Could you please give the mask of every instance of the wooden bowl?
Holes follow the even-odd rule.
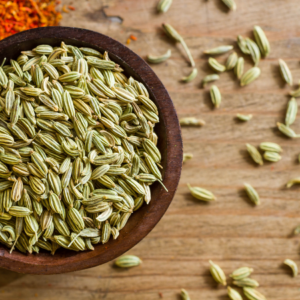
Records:
[[[29,30],[12,36],[0,41],[0,60],[6,57],[8,61],[12,58],[16,59],[22,50],[29,50],[40,44],[49,44],[57,47],[61,41],[80,47],[92,47],[102,52],[106,50],[113,61],[117,62],[125,71],[128,76],[132,76],[143,83],[147,88],[151,98],[156,104],[159,110],[160,122],[156,125],[155,130],[159,138],[158,147],[162,153],[163,181],[169,192],[165,191],[158,182],[151,186],[152,199],[149,205],[145,205],[139,210],[133,214],[125,228],[121,231],[117,240],[112,239],[106,244],[95,245],[95,251],[74,252],[63,249],[59,249],[54,256],[42,250],[39,254],[31,254],[25,255],[17,250],[10,254],[8,248],[0,244],[0,267],[21,273],[40,274],[55,274],[80,270],[103,264],[118,257],[142,240],[154,227],[165,213],[173,198],[180,178],[182,163],[182,145],[181,132],[175,109],[171,99],[163,84],[144,60],[125,46],[109,37],[96,32],[77,28],[59,27],[48,27]]]

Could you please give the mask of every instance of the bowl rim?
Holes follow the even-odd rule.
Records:
[[[80,270],[96,266],[111,261],[126,252],[139,242],[152,230],[162,217],[171,203],[177,188],[179,181],[181,172],[183,151],[180,125],[178,119],[173,103],[166,89],[158,77],[146,62],[142,58],[127,47],[119,42],[103,34],[90,30],[73,27],[68,27],[53,26],[32,29],[15,34],[0,41],[0,58],[4,50],[10,47],[17,47],[22,44],[31,40],[47,38],[52,39],[70,39],[87,44],[93,47],[107,50],[111,56],[122,62],[121,66],[125,65],[133,71],[145,85],[159,108],[160,115],[163,122],[166,133],[166,146],[167,158],[164,166],[165,172],[163,181],[170,191],[167,193],[161,188],[159,193],[160,197],[159,201],[151,201],[143,217],[144,221],[134,225],[135,235],[125,232],[124,237],[128,238],[119,244],[118,240],[113,240],[107,244],[96,246],[94,251],[75,252],[67,251],[68,253],[64,256],[59,257],[46,255],[42,253],[39,254],[25,255],[16,250],[10,255],[8,249],[0,244],[0,267],[13,271],[21,273],[34,274],[57,274]],[[126,226],[121,232],[126,229]],[[101,248],[102,250],[96,251]]]

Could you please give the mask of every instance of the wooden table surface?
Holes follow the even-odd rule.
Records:
[[[212,279],[208,270],[210,259],[221,266],[228,276],[237,267],[247,266],[255,268],[253,276],[261,285],[259,289],[269,299],[300,300],[300,281],[291,277],[291,271],[281,263],[288,257],[299,263],[299,238],[291,236],[293,229],[300,224],[300,197],[299,188],[286,189],[285,184],[290,178],[299,176],[300,168],[297,158],[300,151],[300,141],[285,138],[276,128],[276,121],[283,122],[290,88],[284,85],[279,73],[278,59],[282,58],[288,63],[296,84],[300,78],[300,12],[298,0],[237,0],[237,11],[228,13],[220,0],[175,0],[170,10],[164,15],[155,14],[156,0],[88,0],[73,0],[72,4],[77,10],[63,16],[62,25],[80,27],[95,30],[110,36],[124,43],[132,33],[139,39],[130,43],[129,47],[144,58],[148,54],[162,54],[168,49],[172,49],[172,58],[166,62],[153,68],[167,88],[175,104],[179,117],[192,116],[202,118],[208,123],[202,128],[183,128],[184,151],[193,153],[195,158],[184,165],[178,191],[167,213],[155,229],[140,243],[129,252],[143,258],[142,266],[128,270],[120,270],[113,267],[113,263],[82,271],[63,275],[43,276],[22,275],[0,269],[0,299],[11,300],[16,299],[71,300],[122,299],[126,300],[179,299],[180,288],[188,289],[192,300],[200,299],[221,300],[227,299],[225,288],[217,285]],[[224,44],[235,44],[237,34],[251,37],[253,25],[260,25],[265,31],[271,43],[271,55],[259,63],[262,73],[260,79],[245,88],[240,88],[233,73],[226,72],[217,83],[223,96],[221,107],[217,110],[213,109],[209,97],[208,89],[201,89],[201,79],[210,72],[206,57],[201,54],[203,50]],[[191,71],[181,47],[175,45],[162,34],[161,25],[164,21],[172,24],[184,37],[195,59],[199,74],[195,81],[183,85],[179,80]],[[282,161],[275,163],[267,163],[260,167],[254,165],[245,150],[245,142],[257,146],[264,141],[278,142],[284,149]],[[218,197],[216,202],[207,204],[192,199],[187,188],[187,183],[209,189]],[[261,205],[255,208],[248,200],[243,189],[243,182],[251,183],[261,195]],[[237,113],[251,113],[254,117],[249,123],[239,123],[234,118]],[[299,117],[293,126],[296,132],[300,133]],[[246,58],[246,68],[251,67],[251,61]],[[218,57],[224,63],[227,55]]]

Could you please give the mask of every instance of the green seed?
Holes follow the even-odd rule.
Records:
[[[242,267],[240,268],[235,270],[235,271],[229,276],[233,278],[233,280],[239,280],[247,277],[251,275],[251,274],[254,270],[252,268],[246,267]]]
[[[190,300],[189,294],[188,293],[185,289],[181,289],[181,299],[184,300]]]
[[[12,206],[11,208],[10,206],[9,213],[10,215],[16,217],[24,217],[29,215],[33,212],[28,209],[29,208],[17,206]]]
[[[261,72],[259,68],[257,67],[253,67],[247,71],[242,75],[240,83],[241,86],[245,86],[251,83],[259,77]]]
[[[244,121],[245,122],[251,120],[253,116],[252,115],[252,114],[247,115],[241,114],[237,114],[236,116],[240,121]]]
[[[223,3],[231,10],[236,10],[236,4],[234,0],[222,0]]]
[[[229,298],[232,300],[243,300],[243,299],[239,293],[237,291],[232,288],[228,286],[227,289]]]
[[[264,57],[266,57],[269,55],[270,51],[270,45],[268,40],[264,32],[261,27],[257,26],[254,26],[254,30],[253,31],[256,42],[259,47],[261,52]]]
[[[278,144],[270,142],[264,142],[260,144],[260,149],[264,151],[268,151],[275,152],[279,153],[283,151],[282,148]]]
[[[221,94],[217,86],[216,85],[212,85],[210,90],[210,94],[212,102],[217,109],[220,106],[221,102]]]
[[[178,42],[180,42],[185,50],[186,53],[188,57],[192,67],[194,68],[195,67],[195,63],[193,58],[188,47],[187,46],[184,40],[176,30],[169,24],[164,23],[162,25],[167,35],[175,41]],[[150,96],[146,94],[147,98],[148,97]]]
[[[147,57],[147,61],[150,63],[154,64],[158,64],[163,62],[170,58],[172,53],[171,52],[170,48],[167,52],[159,56],[148,55]],[[163,1],[165,0],[161,0]]]
[[[256,280],[249,278],[244,278],[239,280],[235,280],[234,279],[233,284],[240,287],[250,287],[255,288],[259,286],[259,284]]]
[[[251,157],[252,157],[253,161],[260,165],[263,165],[263,162],[262,157],[258,150],[253,146],[250,144],[246,144],[247,150]]]
[[[238,57],[236,52],[235,52],[231,54],[228,58],[225,65],[227,70],[231,70],[234,69],[238,61]]]
[[[72,82],[80,78],[81,76],[82,75],[78,72],[73,72],[75,71],[71,72],[70,72],[66,74],[61,75],[58,79],[59,81],[64,82]]]
[[[263,156],[265,160],[273,162],[279,162],[277,161],[281,160],[281,156],[278,153],[274,152],[268,151],[266,152],[265,152]]]
[[[300,184],[300,178],[294,178],[290,180],[289,180],[287,184],[287,188],[289,188],[293,186],[295,184]]]
[[[163,13],[167,12],[171,5],[173,0],[160,0],[157,6],[157,10],[159,13]]]
[[[205,121],[203,120],[191,117],[189,118],[181,118],[179,121],[181,126],[201,126],[205,125]]]
[[[137,266],[141,264],[142,262],[140,258],[136,256],[132,255],[125,255],[120,257],[115,261],[115,265],[121,268],[129,268]]]
[[[298,274],[298,268],[297,264],[293,261],[289,259],[287,259],[284,261],[284,265],[285,264],[291,268],[293,272],[293,277],[296,277]]]
[[[255,42],[249,38],[246,38],[246,44],[248,48],[252,59],[255,65],[256,67],[260,61],[261,55],[259,48]]]
[[[199,200],[206,201],[206,202],[215,201],[216,199],[216,197],[209,191],[205,189],[198,187],[192,187],[189,183],[188,185],[189,189],[193,197]]]
[[[291,86],[293,85],[293,81],[291,72],[286,63],[281,59],[279,59],[279,64],[281,75],[284,81]]]
[[[225,286],[226,286],[226,277],[222,269],[216,264],[214,264],[211,260],[209,261],[210,265],[210,271],[212,276],[216,282],[221,284]]]
[[[249,287],[245,287],[244,289],[243,287],[243,291],[246,297],[250,300],[266,300],[265,296],[261,294],[261,293],[254,289]]]
[[[277,122],[277,126],[280,131],[285,135],[291,138],[299,138],[300,136],[300,135],[295,133],[294,130],[293,130],[289,127],[281,123]]]
[[[222,45],[224,46],[220,46],[212,49],[207,50],[202,53],[212,55],[217,55],[225,53],[233,49],[233,46],[229,45]]]
[[[295,98],[291,98],[291,100],[289,101],[285,120],[286,126],[289,126],[293,124],[296,118],[298,109],[298,105]]]
[[[256,205],[260,205],[260,198],[257,192],[250,184],[244,183],[244,184],[247,194],[252,202]]]
[[[217,60],[211,57],[210,57],[208,61],[209,66],[215,71],[220,72],[224,72],[226,69],[226,67],[218,62]]]
[[[186,83],[190,82],[195,79],[198,73],[198,71],[195,67],[192,71],[187,77],[183,77],[181,80]]]
[[[212,75],[207,75],[202,81],[203,86],[204,88],[207,84],[208,83],[214,81],[219,80],[219,78],[220,78],[218,74],[210,74]]]

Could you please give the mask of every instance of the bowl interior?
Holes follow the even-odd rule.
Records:
[[[10,255],[8,249],[0,244],[0,266],[18,272],[42,274],[59,273],[73,271],[90,267],[104,263],[117,257],[131,248],[150,232],[163,215],[171,202],[178,184],[181,170],[182,154],[182,144],[179,124],[173,104],[165,88],[150,67],[137,55],[120,43],[108,37],[98,33],[82,29],[58,27],[32,29],[13,36],[0,42],[0,61],[6,56],[7,60],[17,58],[21,51],[30,50],[41,44],[47,44],[53,46],[59,46],[61,41],[79,47],[91,47],[101,52],[108,51],[110,58],[117,63],[124,69],[124,73],[142,82],[147,88],[151,98],[156,104],[159,110],[160,122],[155,127],[155,131],[158,136],[158,147],[162,155],[162,162],[164,183],[169,190],[168,194],[157,181],[151,187],[152,199],[149,205],[145,205],[132,215],[127,224],[121,231],[117,240],[111,240],[106,244],[94,245],[95,251],[75,252],[60,248],[54,256],[43,250],[38,254],[25,255],[16,250]]]

